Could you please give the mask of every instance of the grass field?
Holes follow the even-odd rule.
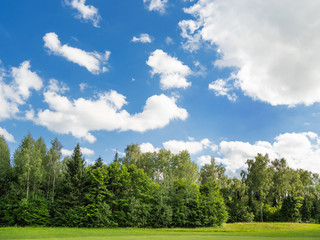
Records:
[[[173,229],[140,229],[126,228],[104,229],[87,229],[65,228],[30,228],[32,227],[22,228],[16,227],[0,228],[0,239],[48,239],[52,240],[59,239],[85,239],[100,240],[107,239],[109,240],[120,239],[139,240],[137,239],[168,240],[178,240],[182,239],[191,240],[208,240],[212,239],[217,240],[256,239],[260,240],[265,239],[291,239],[300,240],[314,239],[312,240],[320,239],[320,225],[312,224],[280,223],[239,223],[235,224],[226,224],[222,227],[217,228]]]

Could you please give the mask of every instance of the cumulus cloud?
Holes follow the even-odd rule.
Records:
[[[14,136],[12,134],[8,133],[6,129],[0,127],[0,136],[3,136],[6,141],[11,142],[15,142]]]
[[[320,62],[320,42],[314,40],[319,38],[320,32],[319,16],[316,10],[320,8],[320,1],[297,1],[293,2],[289,0],[278,1],[274,0],[264,1],[246,0],[242,1],[234,0],[200,0],[184,11],[194,16],[194,20],[184,20],[179,23],[185,41],[183,46],[191,51],[198,49],[202,42],[207,42],[220,50],[220,58],[214,64],[218,67],[231,67],[236,69],[235,74],[236,78],[234,82],[245,94],[256,100],[264,101],[274,105],[286,105],[293,106],[297,104],[311,105],[316,102],[320,102],[320,84],[319,80],[320,72],[319,66]]]
[[[64,156],[71,156],[73,154],[73,150],[69,150],[62,148],[61,150],[61,154]]]
[[[87,155],[88,156],[93,155],[96,153],[94,151],[88,148],[84,147],[82,148],[81,146],[81,150],[82,154]]]
[[[209,164],[211,163],[211,159],[212,157],[208,155],[203,155],[199,157],[198,157],[197,161],[200,166],[205,166],[203,165]]]
[[[53,32],[46,34],[43,38],[45,44],[44,46],[48,49],[55,55],[63,57],[70,61],[79,65],[86,68],[90,72],[93,74],[99,74],[108,71],[106,66],[110,55],[110,51],[106,51],[103,53],[99,53],[95,51],[91,52],[87,52],[81,49],[75,48],[76,47],[71,47],[66,44],[63,45],[62,46],[57,34]]]
[[[196,21],[190,20],[183,20],[178,23],[181,30],[181,36],[186,39],[185,42],[182,43],[182,47],[185,49],[191,51],[189,52],[193,52],[199,49],[201,45],[201,40],[202,40],[200,32],[197,32],[201,25],[201,23]]]
[[[65,93],[65,92],[70,90],[68,86],[65,84],[55,79],[50,79],[49,81],[48,90],[54,92]]]
[[[139,37],[134,36],[131,41],[134,42],[149,43],[151,43],[153,41],[151,37],[150,38],[149,34],[145,33],[143,33],[138,36]]]
[[[202,139],[201,141],[197,141],[196,142],[194,138],[189,137],[187,141],[170,140],[163,143],[163,148],[170,151],[174,154],[178,154],[182,151],[187,151],[191,154],[196,154],[204,150],[205,149],[210,149],[211,151],[215,151],[219,148],[216,145],[207,138]],[[145,153],[146,152],[157,152],[161,149],[160,148],[156,148],[150,143],[142,143],[140,146],[141,152]]]
[[[186,78],[193,73],[188,66],[184,64],[176,58],[171,56],[159,49],[157,49],[150,55],[148,61],[145,63],[152,68],[151,73],[152,75],[156,74],[160,74],[160,83],[162,89],[181,88],[185,89],[190,86],[191,86],[191,82],[188,82]]]
[[[235,93],[230,93],[231,90],[232,92],[233,87],[229,85],[227,80],[221,79],[219,79],[209,84],[209,90],[213,90],[216,96],[225,96],[231,101],[235,102],[237,99],[237,97]]]
[[[246,170],[246,163],[247,159],[253,159],[259,153],[269,155],[270,160],[285,158],[289,166],[295,169],[303,169],[320,173],[320,136],[313,132],[304,132],[300,133],[286,133],[276,136],[272,142],[264,141],[257,141],[253,143],[238,141],[220,141],[219,147],[206,138],[200,141],[190,138],[186,141],[171,140],[163,143],[163,149],[170,150],[174,155],[186,149],[190,154],[200,154],[204,149],[209,149],[215,154],[209,155],[202,155],[197,158],[197,163],[201,166],[210,163],[211,157],[215,157],[217,163],[222,163],[226,168],[226,173],[230,176],[240,176],[241,170]],[[140,146],[142,152],[156,152],[160,150],[160,148],[156,148],[150,143],[143,143]]]
[[[39,110],[37,114],[30,114],[29,119],[40,125],[45,126],[52,131],[64,134],[71,134],[78,138],[82,138],[92,143],[97,140],[90,132],[101,130],[112,131],[117,130],[122,131],[126,131],[130,130],[140,132],[164,127],[170,123],[170,121],[177,119],[184,120],[189,116],[186,110],[177,106],[175,98],[165,96],[164,94],[151,96],[147,100],[142,112],[133,114],[130,114],[122,107],[127,104],[126,97],[112,90],[108,92],[101,93],[93,99],[87,99],[81,98],[72,100],[54,91],[49,90],[44,93],[44,101],[49,105],[49,109]]]
[[[95,154],[96,153],[92,150],[88,148],[84,147],[80,147],[81,152],[83,155],[90,156]],[[73,154],[73,150],[70,150],[62,148],[61,151],[62,155],[65,156],[71,156]]]
[[[202,151],[203,149],[208,148],[212,150],[212,151],[216,151],[217,150],[217,146],[210,141],[209,139],[205,138],[198,142],[193,139],[189,139],[189,141],[185,141],[171,140],[163,143],[163,147],[168,150],[170,150],[173,154],[177,154],[182,151],[186,150],[191,154],[196,154]]]
[[[65,0],[66,4],[70,6],[78,11],[78,13],[76,16],[77,18],[92,22],[93,26],[95,27],[99,27],[99,22],[101,18],[101,17],[98,12],[98,9],[91,5],[86,5],[86,0],[76,0],[68,1],[70,0]]]
[[[156,148],[150,143],[143,143],[140,145],[140,149],[142,153],[146,153],[148,152],[152,153],[155,152],[159,152],[160,148]]]
[[[19,112],[19,106],[25,104],[27,99],[31,96],[31,91],[32,89],[37,91],[41,89],[43,84],[41,78],[34,72],[30,70],[31,66],[29,61],[25,61],[18,67],[12,67],[10,72],[7,74],[4,68],[0,68],[0,120],[9,119],[7,118],[15,117]]]
[[[165,8],[166,10],[168,0],[143,0],[144,3],[146,7],[149,11],[157,11],[161,13],[161,14],[165,13]]]
[[[285,158],[287,161],[289,166],[296,169],[300,168],[320,173],[320,138],[316,133],[310,132],[305,132],[301,133],[288,133],[282,134],[276,137],[274,142],[272,143],[264,141],[258,141],[253,144],[247,142],[235,141],[222,141],[219,145],[219,153],[221,157],[215,159],[226,166],[227,172],[230,175],[238,175],[240,171],[246,168],[245,163],[247,159],[253,159],[258,153],[265,154],[269,154],[269,158],[272,160],[276,158]]]

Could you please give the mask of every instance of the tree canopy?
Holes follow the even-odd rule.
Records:
[[[72,155],[62,159],[62,146],[56,137],[52,142],[49,150],[42,138],[35,140],[30,133],[21,141],[11,160],[8,146],[4,138],[0,136],[0,226],[36,226],[103,227],[204,227],[217,226],[227,222],[275,221],[320,222],[320,175],[301,169],[291,169],[285,159],[270,160],[268,155],[257,154],[256,158],[247,160],[247,169],[241,173],[242,178],[231,178],[225,175],[225,167],[212,158],[210,163],[199,168],[191,159],[187,150],[175,155],[166,150],[150,153],[142,153],[138,144],[128,145],[125,151],[126,155],[121,159],[117,154],[113,160],[104,161],[100,156],[93,165],[87,165],[79,144],[75,146]]]

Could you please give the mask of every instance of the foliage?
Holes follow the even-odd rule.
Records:
[[[91,227],[99,228],[112,227],[206,227],[219,226],[226,222],[251,222],[255,220],[300,222],[320,223],[320,180],[319,175],[300,169],[290,169],[285,159],[270,161],[268,156],[259,154],[253,159],[247,160],[247,171],[242,172],[242,179],[225,176],[225,167],[212,158],[210,163],[205,165],[199,170],[197,165],[192,161],[188,152],[183,151],[176,155],[166,150],[150,153],[141,153],[139,145],[129,145],[126,149],[126,156],[120,159],[117,154],[113,162],[106,165],[100,156],[93,165],[86,165],[79,143],[75,147],[72,155],[61,159],[62,144],[55,138],[48,150],[42,137],[35,141],[29,132],[14,153],[11,166],[9,148],[4,138],[0,136],[0,226],[46,226]]]
[[[242,175],[245,179],[246,183],[248,186],[249,193],[252,193],[251,198],[255,197],[259,200],[260,204],[260,219],[263,223],[263,204],[268,194],[270,188],[272,184],[272,172],[269,166],[270,161],[267,153],[265,156],[258,154],[253,161],[252,159],[247,160],[248,169],[246,173],[242,171]]]
[[[3,136],[0,135],[0,196],[4,195],[7,192],[11,176],[12,171],[10,163],[10,152],[7,144]]]
[[[41,198],[40,199],[28,200],[24,198],[20,200],[18,208],[14,209],[14,214],[16,219],[16,223],[21,226],[46,225],[48,221],[49,215],[48,207],[47,206],[48,204],[46,200]]]

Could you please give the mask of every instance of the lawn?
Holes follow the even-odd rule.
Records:
[[[24,228],[16,227],[0,228],[0,239],[51,239],[49,240],[62,239],[86,239],[99,240],[106,239],[110,240],[117,239],[123,239],[136,240],[140,239],[165,240],[176,240],[185,239],[208,240],[213,239],[218,240],[249,239],[289,239],[301,240],[314,239],[320,239],[320,224],[310,224],[283,223],[239,223],[235,224],[226,224],[222,227],[216,228],[208,228],[180,229],[176,228],[172,229],[140,229],[126,228],[104,229],[93,229],[61,228],[44,228],[28,227]]]

